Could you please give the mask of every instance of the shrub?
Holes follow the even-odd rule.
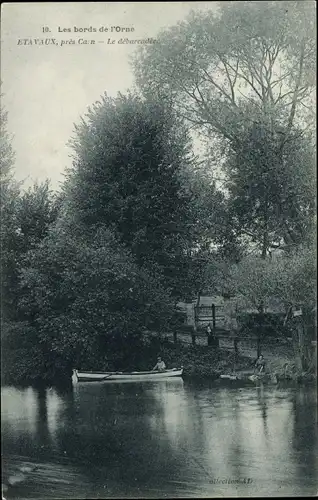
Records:
[[[265,313],[261,315],[257,313],[244,313],[237,316],[239,327],[239,332],[246,335],[257,336],[260,334],[263,338],[270,337],[286,337],[291,336],[291,332],[289,327],[284,324],[284,314]]]

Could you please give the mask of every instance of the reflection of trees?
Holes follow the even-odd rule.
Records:
[[[57,434],[60,449],[65,449],[67,457],[87,466],[83,472],[93,480],[95,484],[102,482],[117,488],[134,489],[136,487],[160,490],[170,484],[168,491],[172,492],[174,481],[186,479],[190,466],[186,459],[179,438],[186,440],[189,436],[189,426],[181,424],[181,418],[186,408],[182,396],[182,380],[180,385],[172,383],[139,384],[106,384],[79,386],[74,389],[74,406],[71,412],[68,406],[60,409],[59,417],[60,423]],[[186,426],[186,432],[181,431]]]
[[[152,429],[156,424],[157,428],[156,430],[159,435],[161,428],[161,436],[169,442],[174,448],[174,456],[179,462],[179,469],[173,480],[182,482],[185,488],[193,487],[193,485],[205,484],[210,481],[214,476],[210,461],[206,459],[206,451],[208,444],[206,441],[205,424],[205,411],[210,411],[210,397],[211,393],[209,389],[197,391],[190,387],[184,386],[182,381],[174,387],[168,381],[166,387],[162,384],[154,394],[160,404],[161,412],[161,416],[153,417],[155,424],[152,419]]]
[[[14,454],[27,456],[32,454],[35,446],[36,430],[37,406],[36,393],[32,388],[22,389],[16,389],[11,387],[2,389],[2,451],[4,456]]]
[[[221,488],[211,483],[211,478],[226,478],[254,477],[258,482],[259,491],[267,492],[269,477],[277,485],[286,488],[298,482],[299,489],[311,477],[313,482],[316,472],[315,459],[316,439],[314,398],[308,391],[297,389],[290,400],[291,391],[264,391],[261,387],[242,391],[236,389],[194,388],[172,381],[153,384],[80,384],[73,391],[59,393],[55,390],[38,391],[32,390],[13,393],[19,403],[9,408],[10,415],[4,415],[4,451],[29,456],[36,460],[56,461],[66,465],[71,462],[92,487],[91,496],[101,494],[106,483],[108,493],[120,497],[123,492],[136,497],[161,492],[172,498],[175,493],[206,492],[207,496],[214,494],[243,495],[247,491],[236,485]]]
[[[232,444],[230,448],[231,452],[230,458],[231,458],[229,465],[231,468],[232,472],[230,475],[231,478],[238,479],[244,476],[244,472],[242,475],[242,464],[243,462],[241,446],[244,445],[244,439],[242,434],[240,408],[240,407],[237,395],[233,401],[233,423],[234,433],[233,440]]]
[[[224,479],[226,478],[237,479],[241,477],[241,466],[244,464],[242,454],[242,446],[245,447],[244,438],[244,429],[241,421],[240,404],[240,394],[236,389],[224,388],[215,388],[209,391],[209,395],[206,401],[210,408],[204,420],[204,445],[203,450],[206,466],[210,471],[212,477]],[[215,494],[224,496],[237,494],[237,485],[220,486],[208,484],[206,480],[202,487],[206,489],[209,495]]]
[[[45,447],[46,448],[50,446],[50,436],[48,426],[47,398],[46,389],[40,389],[36,392],[37,406],[37,417],[36,422],[37,424],[36,439],[41,449]]]
[[[256,387],[258,403],[259,405],[262,417],[265,438],[268,438],[267,414],[267,401],[264,392],[264,386],[262,383]]]
[[[213,478],[209,465],[204,457],[204,451],[206,448],[206,444],[204,428],[204,417],[201,404],[202,400],[196,391],[185,389],[181,380],[175,391],[168,381],[166,388],[162,385],[159,390],[155,392],[155,398],[160,402],[161,414],[153,417],[158,434],[161,431],[162,438],[167,439],[174,448],[174,452],[183,465],[180,471],[185,473],[185,467],[184,462],[187,462],[188,477],[195,475],[197,479],[201,476],[205,481]]]
[[[317,402],[316,395],[313,389],[301,387],[294,393],[292,402],[293,406],[294,426],[292,438],[292,444],[297,460],[297,476],[299,484],[305,484],[308,477],[313,481],[312,486],[315,487],[318,470],[317,455]],[[317,492],[313,490],[311,494]]]
[[[47,420],[47,426],[50,437],[50,444],[52,451],[58,452],[57,446],[56,437],[59,425],[60,425],[59,418],[60,412],[62,407],[72,408],[72,390],[65,391],[61,391],[57,389],[51,389],[53,388],[46,390],[46,398]]]
[[[10,388],[11,398],[3,402],[6,407],[6,411],[3,416],[3,453],[16,454],[29,457],[40,460],[48,456],[52,461],[54,458],[54,438],[56,430],[59,424],[58,419],[59,406],[62,400],[60,395],[55,389],[35,389],[30,387],[26,389],[16,389]]]
[[[181,445],[185,438],[184,434],[187,433],[189,425],[189,413],[184,410],[185,403],[184,399],[183,382],[181,379],[180,381],[165,382],[157,386],[157,387],[153,394],[156,409],[150,417],[150,421],[153,429],[161,432],[163,440],[166,438],[176,446]],[[197,420],[191,419],[192,423]]]

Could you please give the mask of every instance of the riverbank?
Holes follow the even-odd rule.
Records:
[[[165,361],[167,367],[184,367],[183,379],[209,379],[214,380],[219,379],[221,375],[235,375],[242,380],[246,379],[253,374],[255,360],[255,356],[239,354],[237,355],[232,351],[221,348],[217,348],[202,346],[196,346],[179,344],[165,343],[160,350],[160,354]],[[291,355],[282,358],[271,353],[264,356],[266,363],[266,372],[267,376],[263,381],[270,380],[300,382],[313,382],[316,378],[316,371],[313,369],[305,373],[300,370],[295,361]]]
[[[201,346],[165,344],[160,350],[161,356],[165,361],[167,367],[176,367],[183,366],[184,370],[183,375],[184,379],[218,379],[222,374],[227,373],[239,372],[253,369],[254,360],[248,357],[240,355],[236,356],[235,353],[223,349],[217,348]]]
[[[42,378],[38,372],[32,380],[2,380],[2,383],[17,385],[52,386],[68,386],[71,382],[72,368],[93,371],[140,371],[149,370],[156,364],[157,356],[160,355],[168,368],[183,367],[183,379],[190,381],[205,381],[222,380],[221,376],[229,376],[222,381],[254,383],[249,378],[254,372],[254,367],[256,359],[256,354],[253,348],[242,350],[237,354],[230,348],[230,344],[217,347],[202,345],[196,345],[180,342],[175,343],[165,338],[161,340],[157,337],[147,338],[137,346],[130,346],[124,356],[122,352],[114,353],[110,351],[107,356],[96,356],[96,360],[87,361],[71,367],[70,370],[59,370],[59,380],[53,374],[49,378],[46,373]],[[282,382],[303,383],[316,381],[316,371],[315,367],[306,373],[302,372],[296,362],[291,348],[286,345],[268,347],[264,344],[262,351],[266,365],[266,376],[261,378],[264,383]]]

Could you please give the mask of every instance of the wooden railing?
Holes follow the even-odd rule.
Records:
[[[205,331],[199,330],[190,332],[179,332],[185,335],[191,335],[192,344],[196,346],[197,337],[203,337],[207,339],[207,345],[210,347],[219,347],[219,340],[223,339],[233,343],[233,348],[236,354],[239,354],[239,344],[242,342],[251,341],[256,343],[256,355],[258,358],[261,354],[262,345],[263,337],[251,336],[245,336],[247,337],[240,336],[234,333],[222,331],[214,329],[211,336],[212,340],[212,343],[209,343],[207,335]],[[292,340],[285,337],[266,337],[266,343],[271,342],[280,342],[284,339],[286,341],[290,341]],[[173,336],[174,342],[177,343],[178,341],[178,332],[174,331]]]

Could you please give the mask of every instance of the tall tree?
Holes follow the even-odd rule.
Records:
[[[198,303],[203,292],[215,294],[222,292],[222,284],[220,279],[221,267],[225,267],[230,263],[236,262],[240,257],[244,249],[237,236],[237,226],[229,218],[228,201],[223,192],[217,188],[216,184],[211,177],[211,172],[206,169],[205,163],[196,161],[187,172],[183,172],[182,179],[184,187],[192,194],[190,209],[193,222],[188,228],[188,237],[185,243],[185,249],[188,266],[188,273],[184,275],[184,283],[179,277],[179,285],[183,291],[183,298],[192,301],[195,297]]]
[[[18,234],[17,207],[20,189],[19,184],[15,181],[13,176],[14,158],[14,152],[12,146],[12,140],[7,128],[7,113],[1,105],[0,122],[0,201],[1,219],[0,230],[1,252],[1,292],[2,318],[14,315],[16,310],[15,297],[17,286],[16,266],[17,267],[15,251],[17,247]]]
[[[173,305],[166,290],[161,287],[156,277],[137,266],[129,251],[108,231],[101,229],[94,234],[87,235],[85,228],[75,236],[64,231],[59,221],[49,229],[49,235],[23,256],[20,282],[21,288],[20,299],[18,303],[20,324],[15,325],[13,333],[7,341],[10,358],[9,375],[15,379],[44,380],[51,381],[67,377],[72,367],[81,366],[90,369],[111,369],[134,368],[123,364],[128,362],[125,356],[130,352],[130,364],[143,341],[143,333],[148,329],[160,331],[172,315]],[[36,370],[31,359],[37,359]]]
[[[282,141],[286,140],[295,122],[308,116],[310,109],[306,108],[313,94],[315,83],[315,8],[313,2],[268,1],[264,2],[229,2],[223,5],[218,12],[192,13],[187,20],[161,33],[155,45],[141,48],[134,61],[137,82],[145,93],[149,92],[172,98],[172,102],[184,117],[211,135],[212,131],[232,142],[238,142],[236,135],[246,120],[255,121],[259,113],[269,116],[274,108],[286,127]],[[250,114],[250,103],[254,105],[255,117]]]
[[[217,12],[192,13],[187,20],[161,33],[155,46],[141,48],[134,61],[137,82],[145,95],[156,93],[171,102],[175,108],[195,129],[206,134],[213,148],[221,147],[220,165],[224,164],[224,158],[230,159],[226,163],[230,193],[234,198],[228,220],[237,227],[241,225],[238,235],[249,232],[261,248],[264,256],[273,244],[299,242],[303,236],[302,223],[312,211],[313,192],[310,188],[313,178],[312,147],[307,137],[302,138],[306,128],[313,125],[313,94],[315,83],[315,26],[314,5],[310,2],[232,2],[224,4]],[[304,174],[305,180],[301,180],[299,170]],[[273,197],[268,196],[274,185]]]
[[[58,211],[58,199],[50,190],[48,181],[36,185],[23,192],[13,179],[6,183],[2,191],[2,222],[1,226],[2,246],[2,294],[3,292],[2,304],[4,316],[8,319],[17,319],[18,314],[19,286],[19,275],[22,258],[25,253],[38,245],[43,238],[47,235],[50,225],[54,222],[57,217]]]
[[[132,95],[125,96],[121,95],[114,99],[105,96],[89,110],[87,116],[75,130],[75,136],[71,142],[74,152],[73,167],[69,170],[65,188],[67,216],[75,224],[80,223],[94,233],[99,226],[110,229],[116,236],[132,253],[138,265],[146,265],[157,269],[163,274],[165,282],[174,285],[174,291],[178,295],[178,276],[182,274],[186,266],[185,249],[190,234],[189,229],[193,221],[190,207],[192,194],[184,188],[181,179],[181,172],[191,161],[191,145],[186,131],[170,110],[157,101],[151,100],[144,100]]]
[[[43,239],[47,236],[50,226],[57,219],[61,205],[60,194],[51,191],[49,179],[40,183],[36,183],[31,187],[21,193],[17,206],[17,216],[19,240],[19,248],[21,253],[26,252],[37,245]]]
[[[7,128],[7,123],[8,113],[1,104],[0,111],[0,176],[1,188],[3,183],[12,177],[12,172],[14,161],[14,153],[12,145],[12,139],[10,134]],[[1,93],[1,99],[4,97]]]
[[[300,362],[301,368],[306,371],[310,365],[312,355],[311,340],[313,340],[314,310],[316,302],[316,263],[315,258],[316,248],[311,241],[305,245],[301,245],[289,253],[284,252],[274,255],[272,259],[263,260],[260,256],[251,255],[246,257],[238,264],[232,267],[228,276],[228,286],[237,296],[242,298],[242,307],[252,307],[261,314],[268,308],[276,302],[286,314],[286,320],[292,317],[291,311],[301,308],[302,314],[295,320],[290,320],[289,324],[293,331],[293,341],[296,357]],[[263,334],[259,328],[258,335]]]
[[[240,137],[240,146],[229,152],[225,165],[228,176],[227,188],[229,192],[229,208],[232,215],[232,222],[236,228],[236,234],[243,236],[249,241],[256,244],[264,258],[272,249],[281,248],[290,251],[294,247],[305,242],[312,232],[314,225],[315,201],[315,190],[314,149],[311,137],[299,130],[293,129],[282,151],[281,146],[281,138],[285,131],[278,124],[270,131],[264,124],[258,123],[244,129]]]

